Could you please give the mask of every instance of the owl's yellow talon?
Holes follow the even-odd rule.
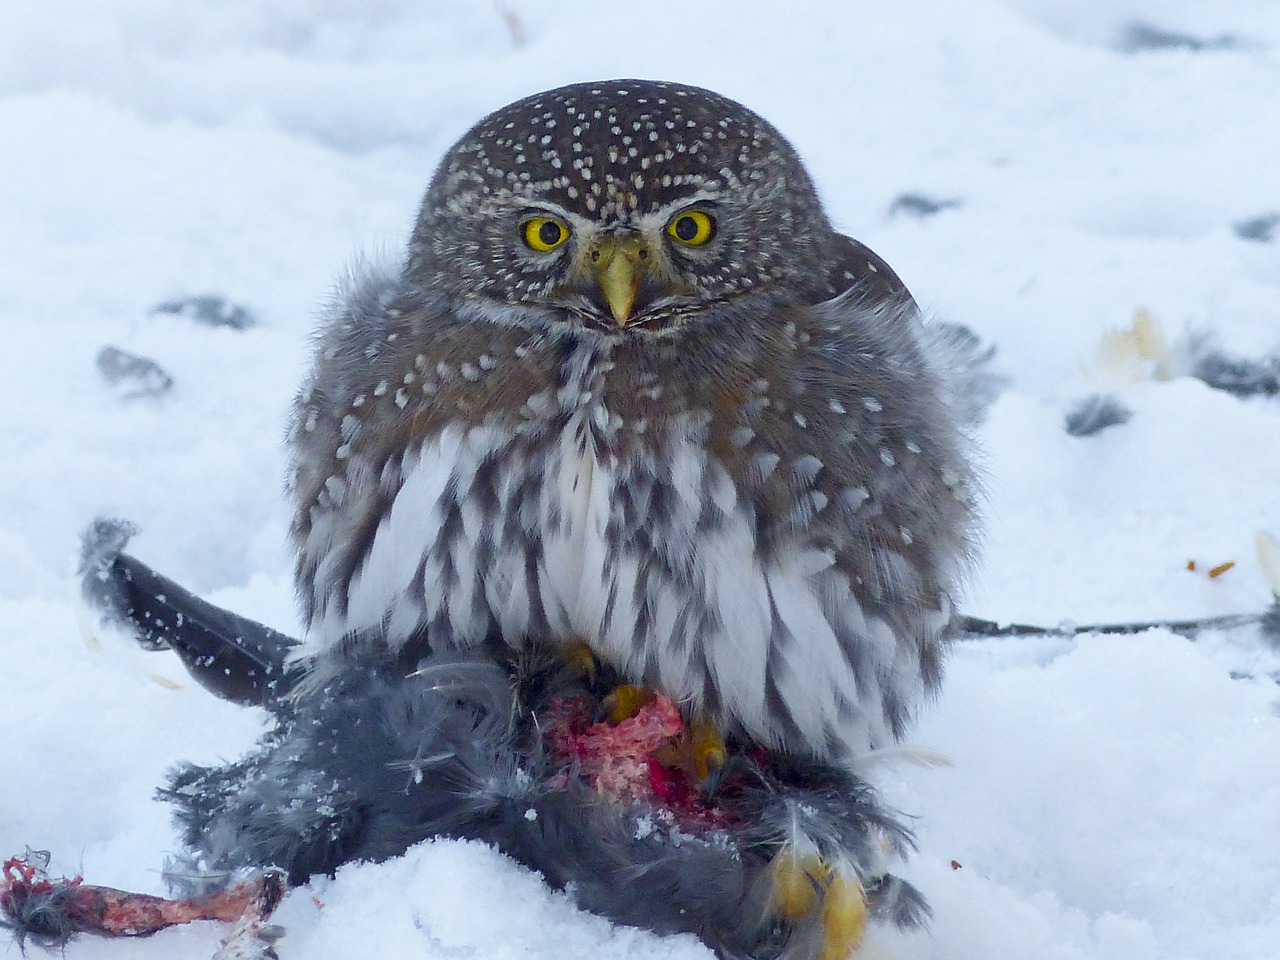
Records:
[[[815,909],[819,901],[819,884],[806,868],[806,864],[821,864],[817,858],[808,858],[803,862],[789,848],[776,855],[771,865],[774,901],[777,912],[789,919],[800,918]]]
[[[864,890],[856,878],[835,869],[825,860],[815,855],[801,856],[789,848],[780,852],[771,863],[774,909],[782,916],[793,921],[820,909],[823,934],[819,960],[846,960],[861,942],[866,929],[867,909]]]
[[[653,755],[658,762],[669,768],[683,770],[695,779],[706,795],[711,796],[717,792],[727,766],[727,750],[723,739],[713,722],[704,718],[699,718],[686,722],[683,734],[671,743],[655,751]]]
[[[628,684],[617,687],[603,699],[601,706],[605,717],[610,723],[617,724],[633,717],[645,706],[655,699],[654,691],[646,687]]]
[[[728,764],[728,754],[724,740],[713,722],[705,718],[697,718],[687,722],[682,735],[672,742],[654,751],[653,757],[666,767],[683,769],[694,777],[707,795],[715,795]],[[609,722],[616,725],[637,715],[641,709],[654,701],[656,694],[651,688],[631,684],[615,687],[601,702],[601,715]]]
[[[597,660],[594,653],[588,644],[582,640],[575,640],[565,645],[563,649],[563,658],[565,663],[577,677],[590,683],[595,679]]]
[[[864,890],[856,878],[836,873],[826,890],[822,903],[823,945],[819,960],[846,960],[862,941],[867,921],[867,906]]]
[[[708,795],[715,795],[728,763],[727,751],[723,737],[712,722],[703,717],[690,722],[687,727],[686,736],[690,761],[693,773]]]

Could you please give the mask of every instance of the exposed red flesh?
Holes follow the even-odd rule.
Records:
[[[677,706],[660,692],[631,717],[618,723],[592,722],[590,703],[576,698],[560,698],[553,701],[544,722],[546,743],[551,753],[607,799],[624,804],[643,804],[673,815],[684,827],[702,828],[726,826],[732,819],[705,796],[702,787],[688,771],[659,762],[654,755],[673,745],[686,729]]]
[[[36,898],[51,900],[65,922],[62,926],[67,934],[84,933],[112,936],[136,936],[150,934],[165,928],[198,920],[238,921],[249,911],[255,911],[259,920],[269,916],[283,895],[283,885],[275,875],[264,874],[224,891],[202,897],[172,900],[156,896],[129,892],[109,887],[84,884],[81,877],[51,879],[41,867],[16,857],[5,862],[0,880],[0,909],[10,918],[21,918],[25,904]]]

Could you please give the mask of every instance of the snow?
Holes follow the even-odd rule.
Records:
[[[706,85],[751,105],[793,138],[840,226],[885,256],[931,313],[968,324],[994,345],[1010,383],[982,430],[989,533],[963,607],[977,617],[1043,623],[1182,618],[1264,610],[1271,594],[1253,547],[1259,530],[1280,534],[1280,398],[1238,399],[1187,378],[1141,380],[1117,391],[1133,419],[1088,438],[1066,435],[1063,415],[1096,388],[1082,371],[1104,336],[1147,307],[1175,342],[1188,330],[1210,330],[1230,353],[1256,356],[1280,346],[1280,242],[1243,239],[1235,226],[1280,212],[1280,8],[1268,0],[929,0],[900,4],[651,1],[645,5],[277,0],[253,4],[143,0],[5,0],[0,26],[0,436],[10,469],[0,473],[0,855],[50,848],[55,871],[155,893],[175,835],[152,793],[170,763],[235,757],[257,737],[263,718],[211,698],[162,655],[106,656],[85,644],[70,593],[77,532],[103,511],[139,522],[138,555],[216,602],[294,633],[280,439],[318,310],[351,261],[400,249],[440,153],[480,115],[524,94],[578,80],[640,75]],[[1274,958],[1280,934],[1280,655],[1249,628],[1187,640],[1169,633],[973,641],[956,647],[942,694],[924,713],[913,740],[950,756],[948,768],[883,767],[882,788],[915,822],[921,849],[905,870],[937,912],[928,935],[874,934],[868,955],[907,958]],[[659,938],[584,914],[490,848],[433,841],[390,863],[352,865],[287,897],[282,957],[705,958],[696,940]],[[222,933],[205,923],[140,941],[73,942],[67,958],[209,957]],[[95,356],[106,344],[156,361],[175,383],[159,396],[125,396],[97,373]],[[249,307],[259,323],[242,332],[150,310],[168,299],[213,293]],[[929,217],[892,209],[904,193],[947,205]],[[1134,49],[1135,23],[1185,40]],[[144,677],[146,670],[180,682],[176,691]],[[1237,565],[1216,579],[1204,571],[1227,560]]]

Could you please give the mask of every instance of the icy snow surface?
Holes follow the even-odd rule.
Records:
[[[48,847],[55,871],[155,893],[174,834],[152,792],[172,762],[236,757],[259,733],[262,718],[204,694],[165,655],[118,659],[86,647],[71,601],[69,571],[79,529],[101,511],[139,522],[138,555],[216,602],[294,632],[279,439],[318,307],[355,257],[400,249],[440,153],[479,116],[517,97],[567,82],[624,76],[677,79],[718,89],[773,119],[806,157],[837,224],[884,255],[931,313],[966,323],[999,348],[998,366],[1012,381],[984,427],[990,533],[964,606],[979,617],[1047,623],[1205,616],[1265,609],[1271,594],[1253,551],[1259,529],[1280,535],[1280,398],[1237,399],[1189,378],[1144,378],[1116,390],[1133,418],[1087,438],[1066,435],[1063,415],[1097,387],[1081,370],[1104,336],[1146,306],[1174,342],[1188,329],[1211,330],[1231,353],[1259,356],[1280,345],[1280,4],[1267,0],[918,0],[914,3],[526,2],[3,0],[0,18],[0,437],[9,467],[0,474],[0,855]],[[970,642],[955,650],[942,696],[924,714],[914,741],[949,753],[948,769],[883,768],[883,789],[917,820],[921,851],[905,869],[937,911],[928,935],[876,935],[868,955],[909,958],[1274,958],[1280,953],[1280,658],[1249,629],[1187,641],[1171,634]],[[652,958],[708,956],[692,938],[660,939],[586,915],[489,848],[436,841],[387,864],[352,866],[287,898],[283,958]],[[73,942],[66,958],[208,958],[222,933],[205,923],[140,941]],[[105,344],[154,360],[174,382],[157,396],[133,396],[100,376],[94,358]],[[259,322],[242,332],[151,309],[167,300],[204,293],[247,306]],[[144,669],[181,681],[176,691],[144,678]],[[1230,559],[1238,565],[1213,580],[1203,571]]]

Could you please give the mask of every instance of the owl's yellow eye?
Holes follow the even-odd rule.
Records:
[[[690,210],[679,215],[668,225],[667,230],[668,234],[685,245],[692,246],[699,246],[710,240],[714,233],[714,221],[711,216],[700,210]]]
[[[534,217],[524,223],[524,239],[527,245],[535,251],[548,252],[558,247],[569,238],[569,228],[564,222],[556,218]]]

